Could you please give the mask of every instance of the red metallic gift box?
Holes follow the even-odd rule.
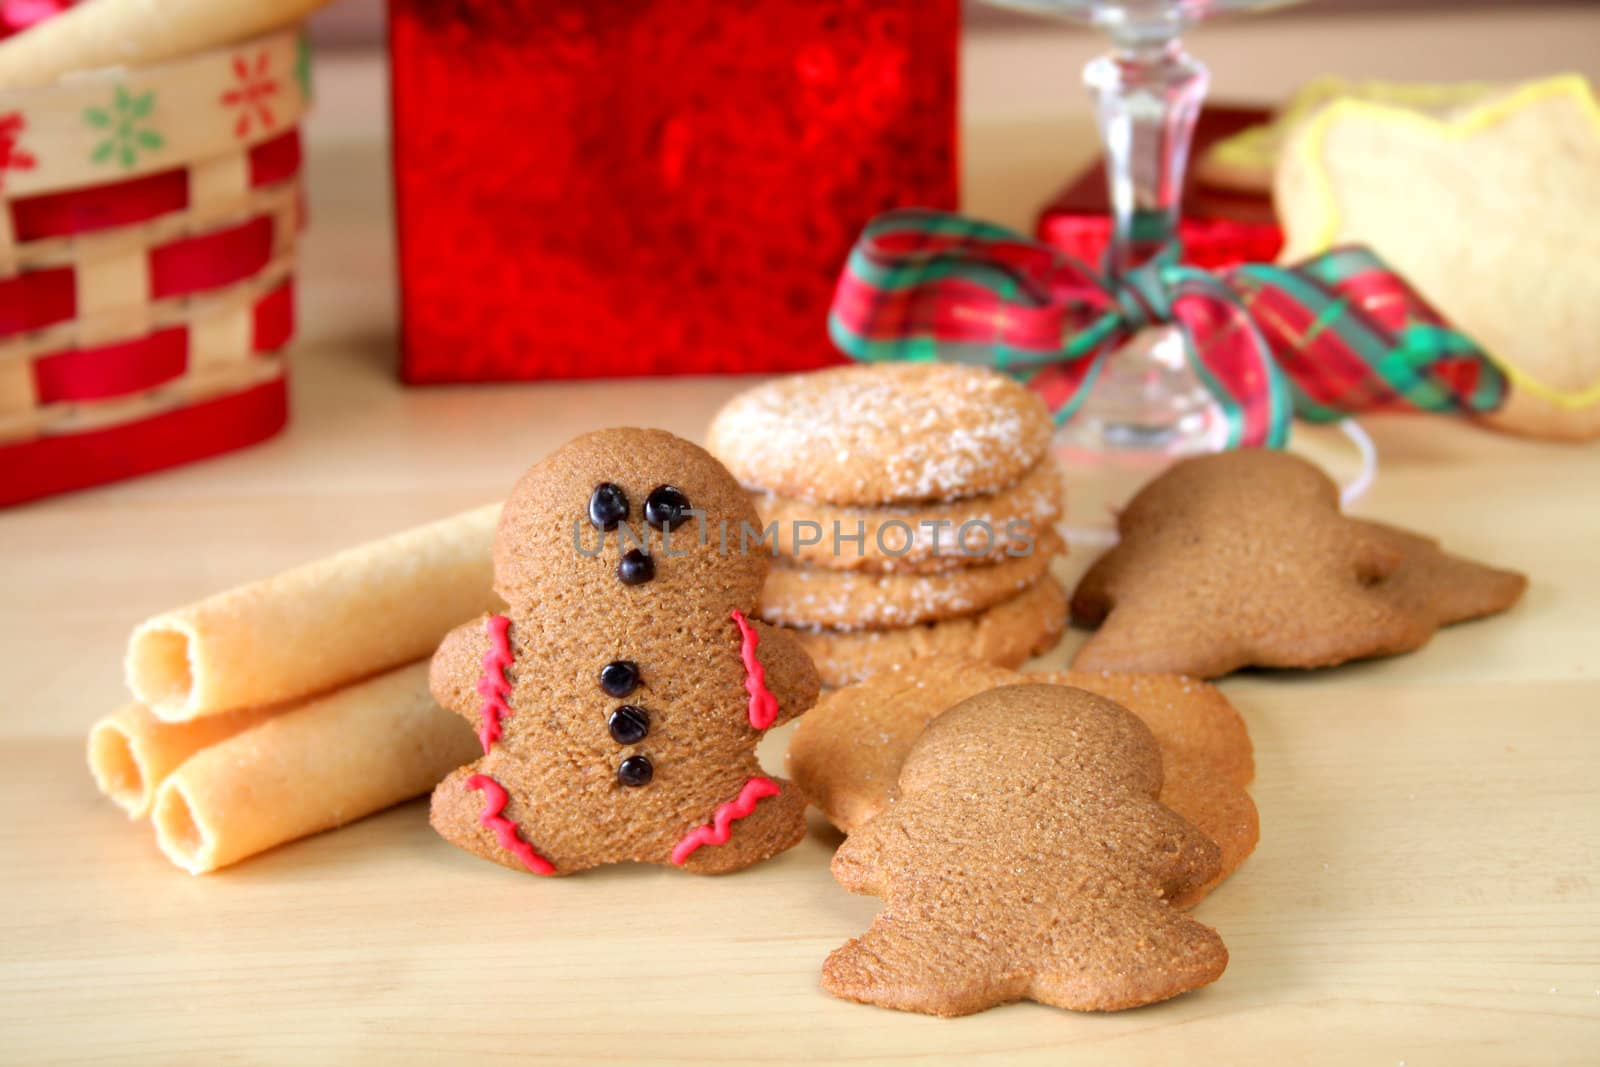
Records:
[[[1179,230],[1185,261],[1209,269],[1218,269],[1242,262],[1274,262],[1282,247],[1283,237],[1268,196],[1210,188],[1194,180],[1192,169],[1186,177]],[[1041,213],[1036,229],[1040,239],[1091,265],[1099,267],[1110,235],[1110,203],[1104,162],[1100,162],[1073,180]],[[1271,113],[1255,108],[1208,105],[1203,109],[1194,132],[1192,152],[1196,160],[1209,144],[1269,119]]]
[[[712,3],[701,0],[390,0],[393,114],[402,304],[402,376],[410,383],[742,371],[793,371],[839,361],[826,338],[826,313],[839,268],[861,227],[876,213],[897,206],[955,207],[958,0],[772,0]]]

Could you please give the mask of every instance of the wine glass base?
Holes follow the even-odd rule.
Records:
[[[1146,327],[1121,348],[1108,354],[1080,409],[1056,432],[1051,448],[1067,479],[1068,518],[1063,531],[1071,543],[1083,548],[1113,543],[1116,511],[1142,486],[1182,457],[1223,450],[1227,442],[1227,426],[1221,410],[1191,367],[1182,333],[1172,325]]]
[[[1161,326],[1144,329],[1124,347],[1110,354],[1079,411],[1058,431],[1057,445],[1063,449],[1127,457],[1136,466],[1164,466],[1165,462],[1184,456],[1220,450],[1226,443],[1227,427],[1219,407],[1190,366],[1182,334],[1175,327]]]
[[[1116,417],[1097,416],[1093,413],[1083,413],[1059,433],[1058,442],[1087,451],[1139,454],[1171,459],[1218,450],[1211,446],[1210,419],[1204,414],[1181,414],[1174,418],[1151,422],[1132,422]]]

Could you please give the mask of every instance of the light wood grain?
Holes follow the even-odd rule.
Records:
[[[832,1000],[817,985],[825,953],[869,924],[876,902],[843,894],[826,873],[834,837],[822,828],[779,861],[709,881],[658,869],[608,869],[561,881],[520,877],[449,848],[428,829],[420,802],[197,880],[167,865],[142,827],[96,796],[83,761],[83,731],[121,701],[119,657],[129,627],[150,613],[341,547],[492,499],[554,444],[595,425],[645,422],[698,438],[712,409],[745,382],[702,379],[404,391],[394,384],[391,243],[381,145],[336,126],[378,87],[373,66],[324,71],[330,136],[312,139],[313,196],[291,433],[258,449],[168,474],[0,514],[0,900],[0,1061],[341,1062],[550,1059],[566,1062],[910,1061],[940,1057],[986,1063],[1442,1064],[1600,1062],[1600,730],[1600,451],[1525,443],[1437,420],[1371,419],[1384,470],[1359,512],[1438,533],[1453,547],[1531,573],[1529,597],[1506,618],[1452,629],[1413,656],[1305,676],[1256,675],[1222,683],[1248,719],[1258,748],[1261,849],[1198,913],[1227,939],[1233,960],[1216,986],[1161,1006],[1102,1018],[1021,1005],[954,1022],[907,1016]],[[970,128],[969,200],[1017,224],[1087,143],[1025,120]],[[775,766],[781,732],[763,750]]]

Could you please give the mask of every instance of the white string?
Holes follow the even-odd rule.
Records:
[[[1339,429],[1348,437],[1358,450],[1362,465],[1360,472],[1341,489],[1341,507],[1347,509],[1367,493],[1375,481],[1378,467],[1378,453],[1375,443],[1362,426],[1352,418],[1344,418],[1338,422]]]
[[[1112,525],[1105,527],[1086,527],[1058,525],[1057,530],[1068,542],[1071,547],[1091,547],[1096,548],[1109,547],[1116,544],[1119,538],[1113,518]]]

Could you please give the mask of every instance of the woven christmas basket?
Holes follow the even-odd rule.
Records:
[[[309,102],[309,57],[303,33],[290,30],[149,67],[88,72],[40,89],[0,93],[0,440],[0,506],[157,470],[259,441],[282,429],[288,414],[283,348],[293,332],[293,247],[303,219],[298,124]]]

